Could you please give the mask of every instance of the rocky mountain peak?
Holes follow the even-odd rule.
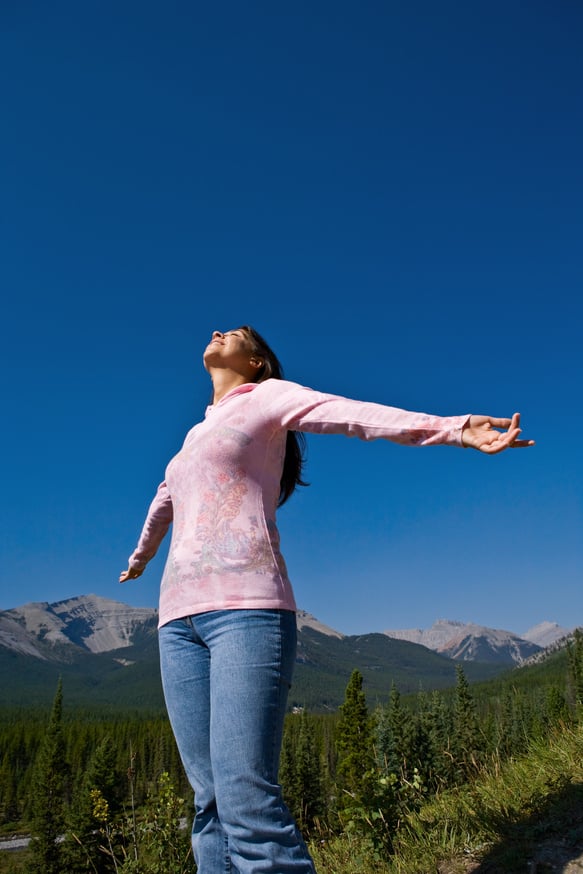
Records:
[[[322,623],[309,613],[302,610],[297,610],[297,624],[298,630],[302,630],[302,628],[307,627],[326,635],[335,637],[340,639],[346,636],[341,633]]]
[[[472,623],[466,623],[455,620],[439,619],[428,629],[390,630],[383,632],[391,637],[417,643],[456,660],[491,662],[499,662],[511,664],[520,664],[527,658],[540,650],[540,645],[524,639],[509,631],[494,629]]]
[[[158,612],[152,608],[136,608],[92,594],[77,597],[50,604],[46,602],[32,602],[11,610],[0,612],[0,644],[14,651],[48,660],[54,647],[73,646],[94,653],[107,652],[131,645],[135,633],[147,624],[154,625]]]
[[[573,629],[561,627],[558,623],[549,621],[543,621],[522,634],[522,638],[536,644],[541,647],[545,648],[553,644],[560,639],[567,636],[572,633]]]

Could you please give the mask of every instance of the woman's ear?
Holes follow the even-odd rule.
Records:
[[[264,362],[260,359],[255,358],[251,358],[250,360],[250,364],[256,369],[260,369],[263,365]]]

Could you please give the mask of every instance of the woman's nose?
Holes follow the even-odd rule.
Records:
[[[212,340],[219,338],[223,338],[224,336],[223,332],[219,331],[213,331],[212,336]]]

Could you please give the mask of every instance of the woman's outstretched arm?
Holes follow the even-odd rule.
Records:
[[[156,495],[150,506],[144,526],[136,549],[129,558],[127,570],[122,571],[119,578],[120,583],[137,578],[142,575],[147,563],[154,557],[173,519],[173,509],[171,497],[165,482],[162,482],[158,488]]]

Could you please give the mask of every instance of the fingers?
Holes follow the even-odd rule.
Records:
[[[515,413],[511,419],[509,418],[483,417],[488,425],[494,428],[498,428],[506,430],[519,427],[520,415],[521,414]]]
[[[522,432],[520,425],[520,413],[514,413],[510,425],[506,434],[507,444],[510,448],[523,448],[529,446],[535,445],[535,441],[526,439],[517,439]]]
[[[471,416],[468,428],[463,432],[462,439],[463,444],[472,446],[482,452],[488,454],[496,454],[508,448],[521,448],[534,445],[534,441],[521,439],[520,414],[516,412],[511,419],[486,416]]]
[[[490,442],[484,442],[477,448],[481,451],[487,454],[496,454],[508,448],[522,448],[535,445],[535,441],[526,439],[517,439],[521,433],[521,429],[517,428],[513,428],[503,434],[499,433],[499,436]]]
[[[482,452],[488,454],[496,454],[508,448],[512,445],[511,438],[510,439],[505,436],[504,437],[488,443],[483,443],[477,447]]]
[[[513,448],[521,448],[535,445],[535,440],[523,439],[522,440],[516,439],[521,432],[520,426],[520,413],[515,413],[512,418],[511,425],[509,431],[516,431],[516,437],[511,441],[510,446]]]
[[[133,568],[129,568],[120,574],[119,581],[121,584],[129,579],[135,579],[142,575],[142,570],[131,569]]]

